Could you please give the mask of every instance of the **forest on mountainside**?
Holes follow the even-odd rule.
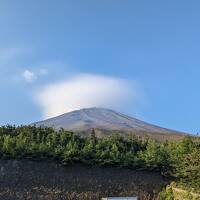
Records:
[[[81,163],[86,165],[109,166],[121,168],[127,168],[137,170],[154,171],[177,182],[182,186],[192,188],[197,191],[200,189],[200,138],[186,136],[182,141],[166,141],[162,142],[150,139],[148,137],[144,139],[139,139],[132,134],[125,138],[118,135],[113,135],[108,137],[98,138],[95,135],[95,131],[92,130],[89,137],[80,137],[74,133],[63,130],[56,131],[51,128],[46,128],[30,126],[21,126],[17,127],[8,125],[0,127],[0,159],[19,159],[42,160],[50,160],[67,165],[74,163]]]

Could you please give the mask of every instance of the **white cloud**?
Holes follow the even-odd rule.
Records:
[[[21,75],[24,79],[24,80],[28,82],[32,82],[36,80],[37,78],[37,77],[34,72],[33,72],[29,70],[24,70]]]
[[[66,80],[47,85],[39,89],[36,93],[36,100],[42,110],[43,116],[44,118],[48,118],[52,117],[71,111],[83,108],[92,107],[105,107],[110,108],[117,109],[121,107],[125,107],[130,104],[133,106],[138,96],[138,92],[136,84],[133,84],[125,80],[113,77],[105,76],[90,74],[80,74]]]
[[[41,76],[47,75],[48,71],[48,70],[43,68],[41,69],[37,70],[39,71],[34,72],[30,70],[26,69],[21,73],[21,77],[27,82],[33,82],[38,78]]]

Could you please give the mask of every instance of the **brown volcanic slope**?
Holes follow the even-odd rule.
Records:
[[[79,164],[70,165],[65,167],[55,163],[44,161],[14,160],[0,160],[0,200],[23,200],[27,199],[36,200],[99,200],[103,197],[110,196],[138,196],[142,199],[148,200],[153,199],[153,196],[157,194],[162,187],[168,185],[168,180],[165,180],[162,176],[155,172],[139,171],[127,169],[114,168],[110,167],[109,168],[93,166],[87,166]]]
[[[135,118],[127,116],[118,112],[109,109],[101,108],[86,108],[88,109],[83,109],[71,112],[52,118],[42,121],[33,124],[37,126],[52,127],[57,130],[63,128],[66,130],[77,132],[85,135],[89,134],[91,129],[95,129],[98,136],[105,136],[109,135],[114,132],[115,133],[126,135],[129,133],[133,133],[140,136],[148,135],[153,138],[161,140],[170,139],[180,139],[184,137],[184,133],[177,131],[160,127],[155,125],[150,124]]]

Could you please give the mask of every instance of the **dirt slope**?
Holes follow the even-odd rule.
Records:
[[[102,168],[94,166],[92,167],[77,164],[64,167],[51,162],[41,161],[33,161],[23,160],[19,161],[13,160],[0,160],[0,200],[7,200],[31,199],[36,200],[59,200],[70,199],[79,200],[90,199],[95,200],[107,196],[135,196],[133,195],[141,196],[141,199],[152,199],[152,196],[159,190],[161,186],[165,185],[169,182],[165,180],[158,174],[150,172],[134,171],[135,170],[112,168]]]

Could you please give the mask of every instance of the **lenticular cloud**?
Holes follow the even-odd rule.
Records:
[[[83,108],[94,107],[105,107],[110,108],[117,109],[121,107],[133,104],[136,99],[138,94],[136,86],[125,80],[118,78],[107,76],[98,75],[90,74],[79,74],[63,81],[47,85],[39,89],[36,93],[36,100],[42,110],[43,116],[44,119],[60,115],[61,114],[75,110]]]

